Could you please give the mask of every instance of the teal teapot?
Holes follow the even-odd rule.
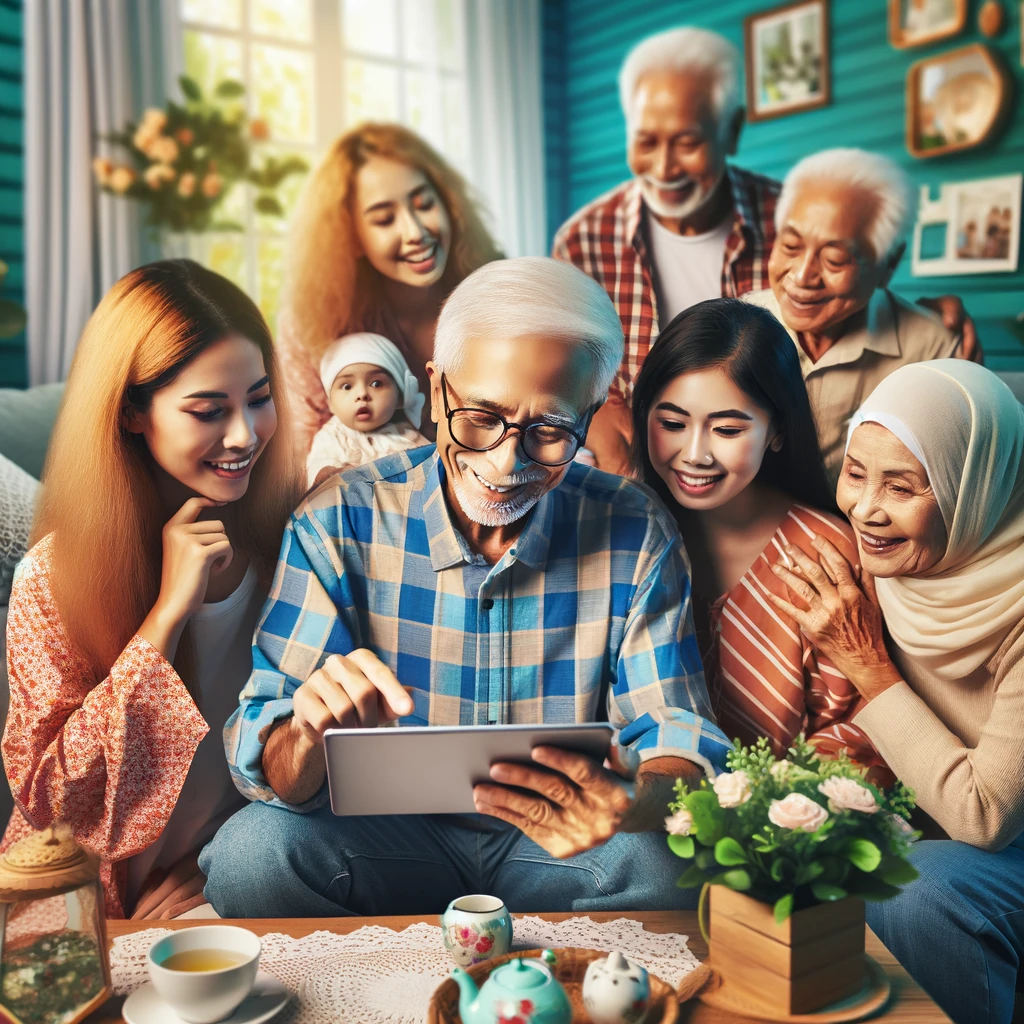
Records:
[[[467,972],[457,966],[450,974],[460,988],[459,1013],[463,1024],[572,1024],[572,1007],[564,988],[554,977],[548,965],[554,963],[555,957],[551,950],[544,950],[541,959],[518,957],[492,971],[480,990]]]

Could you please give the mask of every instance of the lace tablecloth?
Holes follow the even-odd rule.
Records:
[[[420,1024],[424,1021],[431,994],[454,966],[443,946],[439,926],[418,922],[399,932],[380,926],[367,926],[345,935],[322,931],[297,939],[276,932],[263,935],[260,967],[280,980],[295,997],[273,1024]],[[583,916],[555,923],[529,916],[515,919],[514,949],[573,947],[621,951],[673,986],[700,963],[687,947],[687,936],[646,932],[640,922],[626,918],[600,923]],[[168,929],[151,929],[116,938],[110,958],[115,992],[126,995],[147,981],[146,954],[152,942],[168,933]]]

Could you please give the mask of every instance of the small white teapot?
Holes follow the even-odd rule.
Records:
[[[650,984],[646,969],[625,957],[621,952],[613,952],[607,958],[594,961],[589,964],[584,979],[582,992],[584,1006],[594,1024],[640,1024],[646,1015],[650,1001]]]

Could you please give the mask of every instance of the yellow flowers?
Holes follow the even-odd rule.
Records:
[[[161,188],[164,184],[175,180],[177,173],[174,168],[167,164],[161,163],[152,164],[152,165],[143,172],[143,178],[146,184],[152,189],[156,190]]]
[[[115,192],[119,194],[124,194],[136,180],[136,175],[134,171],[125,166],[117,166],[111,171],[109,179],[109,187]]]

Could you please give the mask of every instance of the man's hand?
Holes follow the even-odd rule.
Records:
[[[178,861],[170,870],[156,869],[147,877],[131,919],[172,919],[205,903],[203,892],[207,877],[200,871],[196,854],[192,854]]]
[[[604,471],[625,476],[632,476],[630,448],[633,433],[631,412],[628,406],[619,398],[612,396],[594,414],[587,436],[585,446],[594,456],[598,468]]]
[[[319,745],[327,728],[374,728],[383,722],[393,720],[413,712],[413,700],[388,667],[372,651],[357,648],[348,655],[330,655],[325,662],[293,695],[294,719],[296,726],[311,745]]]
[[[474,804],[479,813],[492,815],[518,827],[523,833],[556,858],[565,859],[604,844],[619,831],[634,802],[632,786],[588,756],[551,747],[538,746],[532,750],[533,760],[542,768],[501,762],[492,765],[491,778],[500,785],[479,784],[474,789]],[[507,787],[532,791],[525,794]]]
[[[293,695],[293,718],[283,720],[269,736],[263,755],[263,772],[272,789],[285,803],[300,804],[312,798],[324,783],[326,767],[322,751],[323,734],[329,728],[371,728],[411,713],[414,707],[412,699],[388,667],[371,650],[357,649],[346,656],[333,654]]]
[[[959,357],[979,364],[983,363],[983,355],[974,322],[967,312],[960,298],[956,296],[948,295],[932,299],[919,299],[917,304],[929,309],[938,314],[941,318],[945,327],[950,331],[961,336],[961,345]]]

